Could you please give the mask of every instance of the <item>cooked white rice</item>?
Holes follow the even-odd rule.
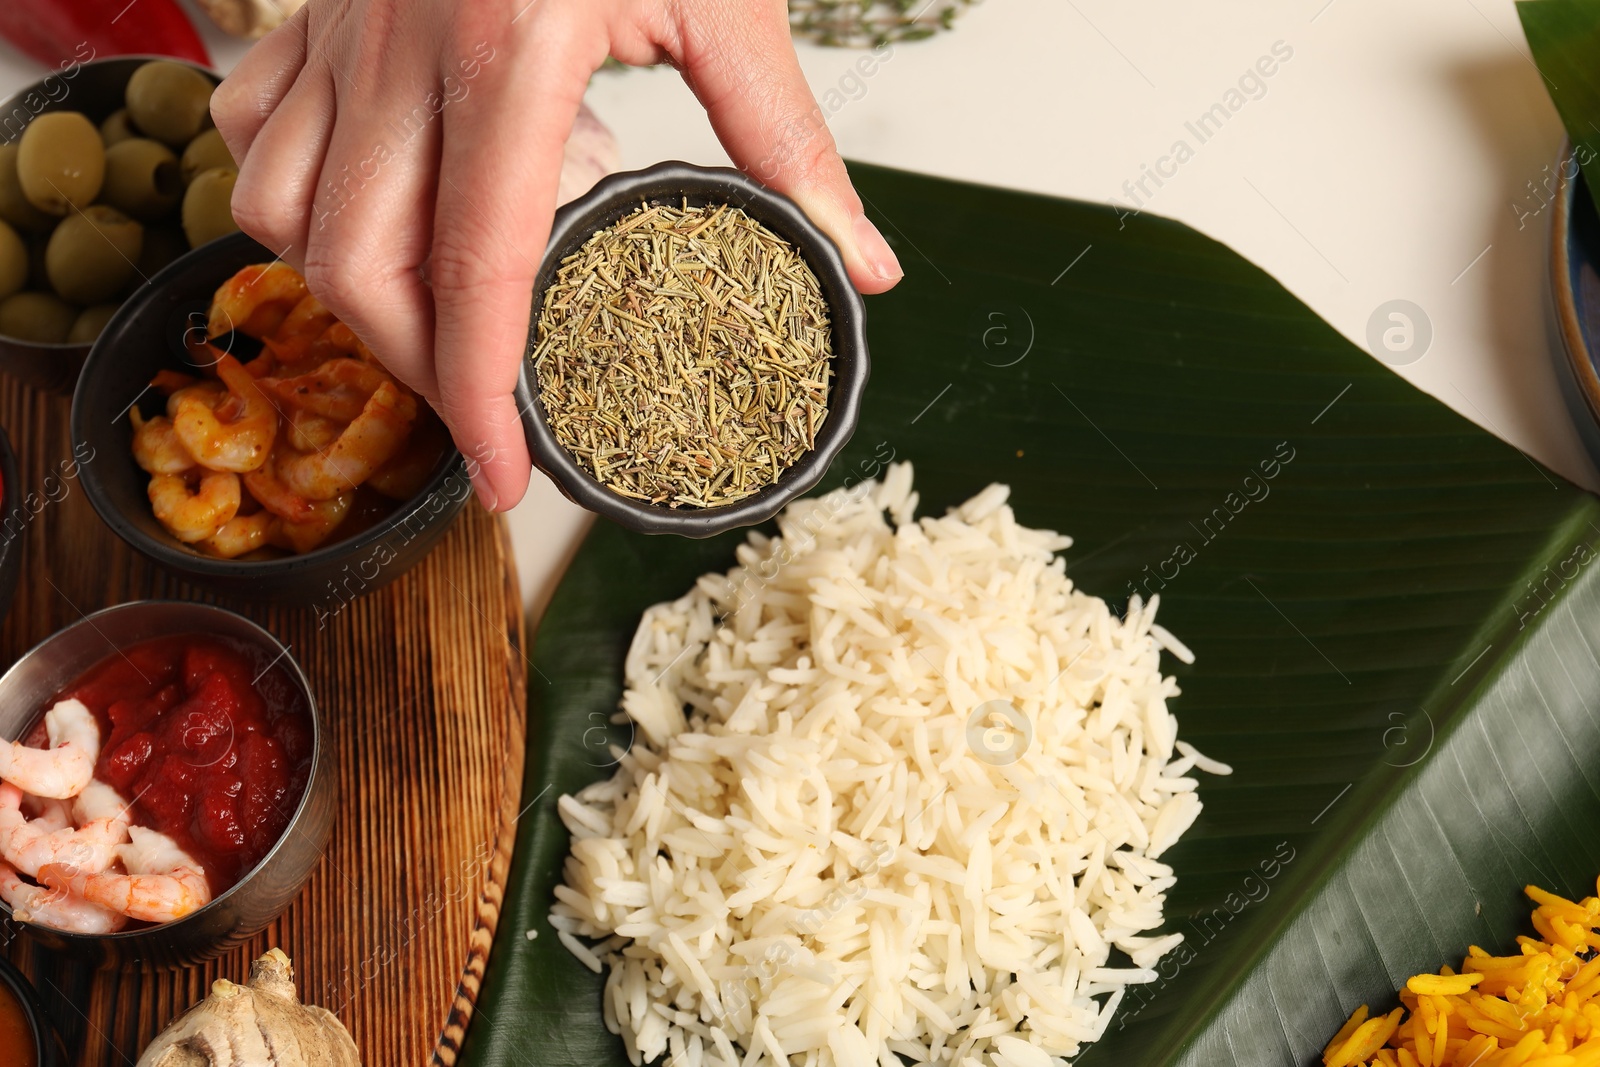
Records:
[[[1121,620],[1100,599],[1075,590],[1056,554],[1070,539],[1016,524],[1003,486],[993,485],[944,517],[915,520],[910,465],[896,465],[876,481],[793,504],[779,520],[779,538],[752,535],[729,573],[705,575],[685,597],[646,610],[626,660],[623,708],[637,731],[614,776],[558,803],[573,842],[550,921],[562,943],[596,972],[605,967],[604,1016],[634,1062],[752,1067],[781,1064],[898,1067],[897,1053],[915,1063],[1039,1067],[1058,1063],[1104,1033],[1128,984],[1155,980],[1155,965],[1183,936],[1152,937],[1174,875],[1159,858],[1202,809],[1189,768],[1229,772],[1179,741],[1167,702],[1179,689],[1158,667],[1162,647],[1187,661],[1188,649],[1153,622],[1157,604],[1132,603]],[[1133,966],[1108,965],[1113,945]]]

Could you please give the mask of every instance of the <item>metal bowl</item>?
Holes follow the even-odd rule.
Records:
[[[215,289],[242,267],[276,258],[244,233],[234,233],[196,249],[166,267],[121,306],[94,345],[73,399],[70,427],[73,443],[92,447],[95,461],[82,467],[81,481],[93,508],[120,538],[167,570],[223,594],[249,600],[315,606],[320,612],[337,613],[347,601],[379,589],[422,560],[472,496],[463,458],[454,449],[447,450],[418,494],[360,533],[325,544],[308,553],[267,560],[227,560],[205,555],[173,538],[154,518],[147,495],[149,477],[132,459],[128,409],[137,402],[147,416],[161,414],[165,402],[147,385],[156,371],[165,368],[192,370],[183,341],[185,332],[206,321],[206,311]]]
[[[0,984],[7,987],[21,1006],[33,1032],[35,1060],[39,1067],[56,1067],[63,1062],[58,1037],[44,1009],[37,991],[22,972],[4,958],[0,956]]]
[[[179,601],[135,601],[93,613],[37,644],[0,678],[0,739],[17,739],[60,692],[86,672],[125,646],[146,639],[195,633],[235,640],[253,653],[263,671],[275,664],[286,672],[313,726],[312,764],[304,792],[281,838],[259,863],[230,888],[192,914],[169,923],[104,935],[83,935],[24,923],[23,931],[44,945],[94,964],[180,966],[219,956],[263,929],[289,906],[319,863],[332,830],[335,807],[336,765],[310,687],[299,665],[275,637],[245,617],[215,606]]]
[[[792,500],[815,486],[854,431],[870,367],[863,300],[853,285],[835,244],[789,199],[736,170],[667,161],[645,170],[610,175],[581,197],[558,209],[534,287],[528,351],[533,351],[543,295],[562,262],[593,235],[644,203],[733,204],[796,246],[816,274],[830,309],[833,347],[833,380],[827,417],[816,437],[816,446],[785,471],[774,484],[734,504],[702,509],[664,507],[631,500],[609,490],[584,469],[554,436],[538,398],[537,378],[530,361],[525,358],[516,394],[532,459],[574,503],[643,533],[669,533],[701,538],[768,520]]]
[[[214,70],[180,59],[155,55],[118,56],[73,64],[50,74],[0,102],[0,145],[17,142],[28,124],[40,114],[66,110],[81,112],[97,125],[123,104],[126,86],[135,69],[152,60],[181,63],[195,68],[216,84],[222,76]],[[59,393],[71,393],[91,346],[71,343],[40,344],[0,335],[0,371],[36,388]]]

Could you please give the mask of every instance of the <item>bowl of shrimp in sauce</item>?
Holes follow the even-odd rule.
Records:
[[[174,601],[137,601],[91,614],[40,643],[0,678],[0,909],[47,946],[95,961],[168,967],[219,956],[266,926],[291,903],[320,861],[332,829],[336,773],[307,680],[283,645],[261,627],[221,607]]]
[[[85,491],[99,515],[124,541],[171,572],[225,594],[280,603],[322,605],[331,615],[348,600],[380,588],[423,559],[472,495],[465,465],[438,416],[312,295],[297,272],[244,234],[233,234],[191,252],[161,271],[114,315],[87,357],[72,404],[72,439],[96,457],[82,469]]]

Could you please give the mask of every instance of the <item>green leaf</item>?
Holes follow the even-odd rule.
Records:
[[[900,288],[868,304],[875,371],[858,433],[829,476],[836,485],[889,454],[914,462],[925,513],[941,511],[996,480],[1009,483],[1019,521],[1073,534],[1067,570],[1086,589],[1121,604],[1133,589],[1162,593],[1161,619],[1198,653],[1194,667],[1177,666],[1180,733],[1236,772],[1202,781],[1203,816],[1168,855],[1180,878],[1168,901],[1169,926],[1190,936],[1080,1064],[1308,1064],[1357,1004],[1388,1005],[1407,976],[1458,962],[1470,943],[1506,947],[1526,925],[1525,881],[1570,894],[1591,893],[1600,864],[1599,596],[1591,562],[1600,533],[1597,502],[1412,387],[1336,333],[1261,271],[1218,243],[1168,220],[854,165],[851,175],[909,272]],[[701,572],[729,567],[736,536],[705,542],[636,536],[600,522],[577,555],[540,626],[532,685],[532,747],[511,890],[464,1062],[475,1066],[612,1067],[626,1061],[601,1022],[600,981],[563,950],[545,919],[568,845],[554,801],[608,771],[597,731],[618,704],[622,655],[643,608],[683,593]],[[1180,544],[1194,559],[1171,565]]]
[[[1580,166],[1590,193],[1600,206],[1600,0],[1518,0],[1517,7],[1532,54],[1573,144],[1573,157]]]

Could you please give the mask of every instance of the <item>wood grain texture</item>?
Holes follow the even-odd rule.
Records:
[[[201,966],[166,972],[94,970],[44,952],[6,923],[3,951],[33,978],[56,1021],[74,1065],[132,1065],[149,1039],[223,976],[242,979],[251,958],[279,944],[293,959],[303,999],[332,1008],[349,1028],[368,1065],[453,1064],[475,1004],[500,911],[514,836],[524,761],[526,659],[518,586],[505,525],[472,502],[427,560],[391,585],[320,620],[316,612],[219,601],[259,622],[288,645],[311,681],[338,762],[339,808],[330,848],[303,892],[286,913],[241,951]],[[11,611],[0,631],[0,665],[7,666],[36,642],[93,610],[141,597],[213,600],[205,591],[167,575],[128,548],[98,520],[69,466],[68,401],[0,380],[0,417],[19,454],[22,493],[37,495],[23,537],[24,570]]]

